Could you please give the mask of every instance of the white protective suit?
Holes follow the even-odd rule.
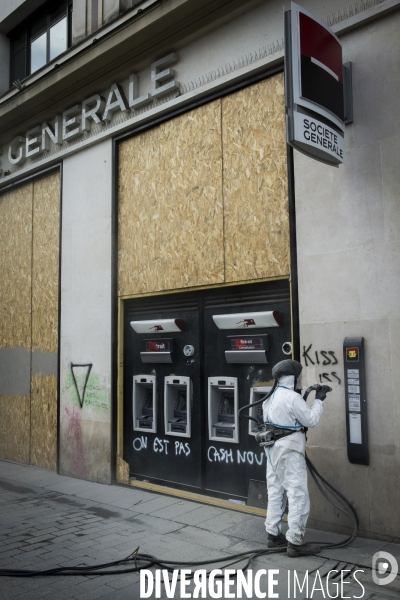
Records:
[[[299,545],[303,544],[306,525],[310,510],[305,457],[305,449],[306,441],[304,432],[298,431],[302,426],[310,428],[315,427],[319,422],[322,412],[322,400],[315,399],[310,409],[300,394],[294,392],[294,376],[290,375],[281,377],[278,381],[278,386],[273,395],[263,403],[263,412],[264,422],[276,425],[293,428],[295,432],[278,441],[272,446],[265,448],[267,456],[267,473],[268,505],[265,525],[267,532],[275,536],[281,534],[281,526],[287,499],[289,504],[287,540],[292,544]]]

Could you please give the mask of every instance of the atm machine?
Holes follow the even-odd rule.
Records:
[[[238,382],[237,378],[228,378],[210,377],[208,380],[208,428],[209,440],[216,440],[234,443],[238,443],[238,387],[237,389]]]
[[[266,473],[266,462],[265,453],[255,441],[254,422],[239,418],[238,411],[242,406],[259,400],[269,392],[273,384],[272,366],[287,357],[287,349],[291,341],[291,323],[289,291],[285,281],[272,286],[239,286],[228,295],[228,290],[215,292],[209,302],[205,301],[204,322],[205,350],[205,373],[207,384],[207,455],[205,485],[207,492],[222,498],[247,503],[250,480],[265,481]],[[250,416],[262,416],[262,404],[250,409]],[[273,289],[274,294],[268,292]]]
[[[191,438],[191,416],[192,394],[192,387],[190,377],[183,377],[170,376],[165,378],[164,389],[164,417],[165,435]]]
[[[273,386],[253,386],[250,391],[250,404],[254,404],[256,402],[260,400],[268,394],[271,390]],[[249,416],[259,420],[261,422],[263,422],[263,412],[262,403],[250,407]],[[258,430],[254,421],[248,420],[248,434],[254,436],[255,436]]]
[[[133,430],[136,431],[156,432],[157,416],[157,406],[156,379],[155,375],[135,375],[133,378],[132,403],[133,421]]]

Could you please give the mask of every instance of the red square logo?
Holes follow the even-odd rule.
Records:
[[[358,362],[359,360],[359,348],[357,347],[353,348],[346,348],[346,361],[349,362]]]

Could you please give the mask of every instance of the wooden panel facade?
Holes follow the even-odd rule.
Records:
[[[221,127],[221,104],[218,100],[122,143],[120,150],[119,211],[119,295],[213,284],[224,281],[223,238]]]
[[[212,102],[121,143],[119,157],[119,248],[118,295],[123,297],[166,290],[290,276],[288,198],[283,74],[279,74],[220,100]]]
[[[288,199],[284,93],[282,73],[224,98],[222,104],[224,207],[225,259],[226,282],[232,282],[288,275],[290,266]]]
[[[0,290],[0,359],[4,361],[3,369],[8,369],[7,381],[0,382],[0,408],[2,416],[0,426],[0,457],[55,470],[57,459],[57,387],[59,260],[60,178],[57,171],[0,195],[0,271],[2,275]],[[25,391],[23,396],[19,391],[22,387]]]
[[[41,352],[56,353],[58,349],[58,336],[59,248],[60,196],[60,179],[58,171],[47,176],[36,180],[35,179],[33,193],[34,200],[33,221],[33,249],[32,272],[32,351],[38,348]]]
[[[29,464],[30,454],[30,395],[26,396],[15,396],[0,394],[0,409],[1,413],[0,426],[0,458],[22,463]]]
[[[7,192],[0,196],[0,271],[1,275],[0,296],[0,348],[11,348],[20,347],[30,350],[31,346],[31,280],[32,258],[32,221],[33,199],[33,184],[29,183]]]

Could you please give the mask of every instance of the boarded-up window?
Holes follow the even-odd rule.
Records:
[[[0,421],[0,457],[56,470],[58,312],[60,181],[59,173],[55,172],[0,195],[0,409],[2,417]]]
[[[212,102],[121,143],[119,158],[119,296],[128,296],[140,293],[278,277],[289,276],[289,227],[283,74],[279,74],[225,98]]]

